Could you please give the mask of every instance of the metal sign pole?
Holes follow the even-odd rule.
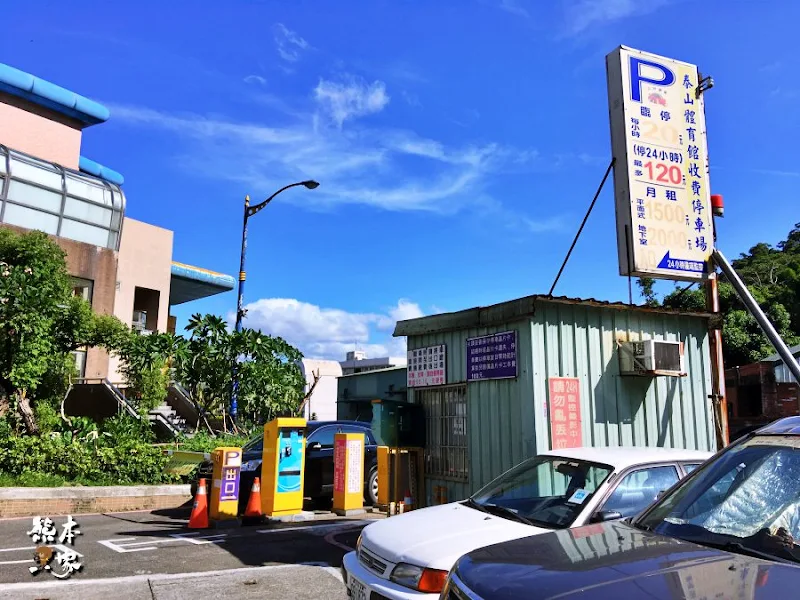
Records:
[[[722,270],[749,311],[756,320],[797,382],[800,383],[800,366],[785,343],[777,332],[767,316],[762,310],[729,262],[719,250],[715,249],[712,256],[714,260]]]

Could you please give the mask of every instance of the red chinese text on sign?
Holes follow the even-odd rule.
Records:
[[[345,485],[345,476],[346,446],[346,439],[336,439],[334,443],[334,492],[343,492]]]
[[[559,449],[577,447],[582,446],[582,429],[579,379],[575,378],[548,378],[549,394],[549,408],[552,448]]]

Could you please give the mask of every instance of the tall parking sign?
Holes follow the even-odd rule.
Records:
[[[709,278],[713,236],[709,188],[705,116],[697,66],[620,46],[606,57],[612,148],[614,160],[614,180],[620,274],[682,280],[700,280]]]

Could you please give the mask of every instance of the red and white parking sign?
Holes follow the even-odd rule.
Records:
[[[580,394],[580,387],[578,378],[548,378],[549,396],[549,409],[552,449],[562,449],[582,446],[582,428]]]

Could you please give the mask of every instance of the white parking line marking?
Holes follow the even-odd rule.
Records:
[[[6,548],[0,549],[0,552],[22,552],[26,551],[30,553],[30,558],[24,559],[0,561],[0,565],[7,565],[22,564],[35,563],[32,553],[36,548],[36,546],[29,546],[27,547]],[[56,552],[65,552],[69,550],[74,551],[79,558],[83,558],[82,554],[74,550],[74,548],[68,547],[62,544],[55,544],[51,546]]]
[[[353,527],[357,527],[370,522],[369,520],[358,520],[356,521],[342,522],[330,524],[326,523],[306,526],[299,526],[270,529],[265,529],[257,530],[257,533],[267,534],[270,533],[278,533],[290,531],[307,531],[316,535],[320,535],[324,531],[334,529],[341,529]]]
[[[34,550],[36,546],[25,546],[27,547],[7,548],[0,549],[0,552],[23,551],[26,550]]]
[[[228,534],[214,534],[206,536],[200,536],[198,532],[191,532],[193,533],[179,534],[171,534],[169,535],[177,540],[182,540],[197,545],[212,543],[220,543],[224,541]]]
[[[127,553],[132,552],[157,550],[160,545],[183,541],[192,544],[198,545],[212,543],[223,543],[228,534],[215,534],[204,536],[199,535],[201,532],[191,532],[184,534],[170,534],[165,538],[155,538],[144,541],[136,541],[136,537],[121,538],[102,540],[98,540],[98,543],[118,553]]]
[[[119,544],[132,541],[138,538],[133,537],[131,538],[120,538],[113,540],[98,540],[98,543],[116,552],[122,553],[151,550],[156,550],[157,546],[151,546],[135,548],[128,548]]]

